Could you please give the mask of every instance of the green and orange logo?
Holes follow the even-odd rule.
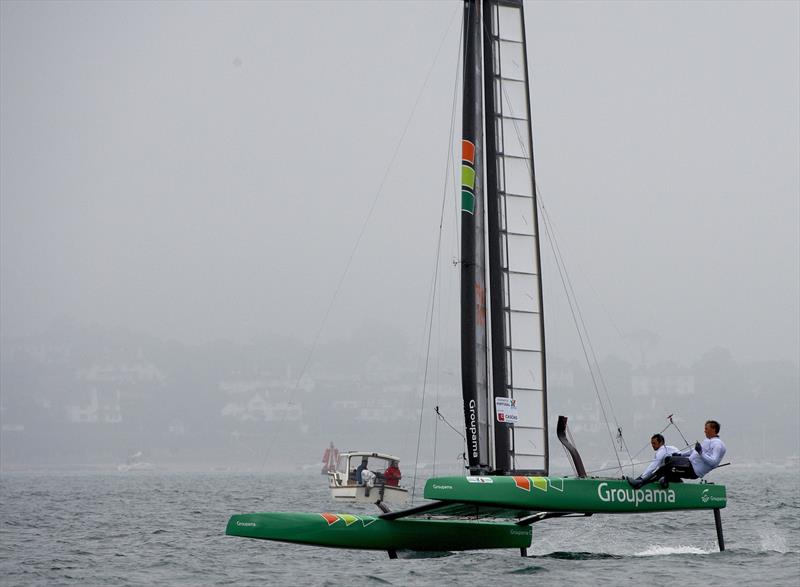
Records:
[[[331,526],[339,522],[343,522],[348,527],[357,522],[361,522],[362,527],[366,527],[378,520],[373,516],[359,516],[348,514],[335,514],[326,512],[318,514],[325,519],[330,527]]]
[[[554,483],[554,480],[547,477],[539,477],[535,476],[531,477],[518,476],[514,476],[513,479],[516,487],[525,491],[530,492],[532,488],[546,492],[550,489],[563,492],[563,479],[556,479],[555,481],[560,483]]]
[[[462,141],[462,212],[466,212],[470,214],[474,214],[475,206],[475,177],[476,173],[475,166],[475,144],[464,138]]]

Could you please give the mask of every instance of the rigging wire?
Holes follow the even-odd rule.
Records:
[[[690,444],[682,433],[677,425],[673,420],[673,418],[674,414],[670,414],[667,418],[669,421],[671,426],[674,426],[679,433],[687,447]]]
[[[441,40],[405,123],[403,130],[396,144],[365,218],[362,224],[346,263],[317,331],[306,359],[294,385],[293,390],[297,390],[311,362],[336,300],[341,290],[367,228],[401,148],[423,95],[428,85],[455,17],[458,11],[456,9]],[[285,423],[287,412],[284,412],[282,419],[274,429],[267,446],[267,450],[261,468],[262,472],[273,448],[275,438]],[[295,401],[288,401],[288,407],[294,406]]]
[[[575,321],[576,312],[572,311],[572,301],[574,300],[577,316],[580,322],[580,327],[575,323],[583,347],[583,336],[581,336],[581,327],[592,356],[592,362],[588,358],[584,347],[584,354],[592,379],[596,395],[601,406],[606,424],[612,437],[612,447],[616,450],[613,435],[599,393],[593,370],[596,370],[599,379],[617,430],[616,439],[619,443],[619,451],[625,450],[632,468],[633,461],[615,412],[611,398],[601,370],[599,366],[599,362],[580,308],[564,258],[559,246],[554,224],[547,210],[539,187],[536,184],[537,204],[541,211],[545,229],[552,247],[559,272],[563,269],[562,284]],[[524,154],[527,148],[518,127],[518,120],[513,119],[513,124],[518,142],[521,146]],[[511,101],[504,87],[503,91],[510,107]],[[617,458],[620,470],[622,473],[622,462]],[[611,320],[620,336],[621,332]],[[533,174],[530,162],[529,171]],[[531,161],[530,157],[526,158],[526,162]]]
[[[580,342],[593,384],[610,437],[613,451],[619,466],[619,470],[623,472],[622,462],[619,458],[610,425],[597,383],[598,377],[605,393],[618,433],[618,439],[631,460],[630,454],[621,429],[614,413],[613,407],[590,337],[567,270],[565,261],[557,242],[554,226],[549,216],[538,186],[534,182],[536,193],[536,201],[541,212],[546,235],[553,251],[556,264]],[[526,165],[532,178],[534,174],[532,163],[532,154],[528,153],[528,146],[519,127],[523,120],[515,117],[511,106],[512,102],[504,87],[503,92],[506,100],[517,140],[525,159]],[[591,361],[586,349],[587,343],[592,356]]]
[[[459,184],[458,166],[454,162],[450,169],[452,185],[452,202],[453,224],[451,250],[451,262],[453,269],[457,268],[460,262],[460,245],[459,241],[460,229],[460,211],[459,192],[457,188]],[[449,133],[450,148],[457,143],[455,131],[459,90],[460,71],[463,58],[462,54],[464,29],[462,16],[458,45],[458,56],[453,89],[453,100],[451,110],[451,125]],[[437,380],[440,382],[441,370],[438,366],[443,346],[441,341],[442,333],[449,331],[450,313],[445,314],[444,328],[441,323],[442,314],[440,310],[440,320],[437,343],[439,354],[437,358]],[[434,428],[434,444],[433,475],[435,476],[436,470],[438,447],[438,419],[435,419]],[[452,292],[453,280],[447,280],[448,289],[445,299],[452,299]],[[440,384],[436,394],[436,409],[438,412]],[[448,163],[453,155],[451,151],[447,159]],[[442,297],[440,294],[439,304],[441,310]],[[423,412],[421,407],[420,418],[422,418]],[[462,457],[466,454],[462,452]]]
[[[575,302],[578,316],[582,327],[585,334],[595,367],[597,371],[604,392],[618,432],[618,437],[625,447],[626,451],[630,459],[630,454],[624,441],[622,430],[616,418],[615,412],[609,392],[601,371],[595,350],[588,333],[588,329],[585,323],[581,309],[570,278],[566,266],[563,255],[558,244],[557,238],[555,238],[555,227],[545,206],[539,190],[537,189],[538,200],[546,223],[546,228],[549,228],[553,236],[553,242],[560,262],[564,268],[566,278],[572,298]]]
[[[614,466],[610,467],[606,467],[602,468],[594,469],[587,471],[588,474],[594,474],[609,471],[619,470],[619,466]],[[641,465],[650,463],[652,461],[638,461],[633,463],[632,461],[631,466]]]
[[[560,256],[560,251],[554,241],[554,235],[546,211],[540,198],[536,198],[543,213],[545,232],[556,257],[556,265],[566,296],[574,324],[576,328],[583,354],[588,366],[593,385],[606,425],[614,454],[619,466],[619,470],[623,473],[623,467],[616,450],[614,440],[605,406],[600,396],[595,369],[599,372],[599,368],[593,366],[587,351],[587,347],[588,333],[581,330],[582,319],[578,319],[580,311],[575,300],[570,295],[571,287],[567,286],[569,276],[565,276],[566,270],[563,260]]]
[[[440,410],[438,404],[434,409],[435,414],[437,415],[437,419],[442,421],[456,433],[460,437],[466,442],[466,436],[462,433],[447,420]]]
[[[422,433],[422,427],[428,375],[432,334],[437,297],[439,271],[441,255],[443,226],[448,192],[448,187],[452,154],[452,143],[455,125],[458,84],[458,75],[455,75],[453,98],[451,110],[451,120],[447,144],[447,150],[438,233],[432,284],[425,359],[423,380],[419,414],[419,420],[411,499],[412,504],[414,503]],[[436,449],[438,438],[438,419],[434,432],[434,468],[436,460]],[[459,55],[460,50],[463,31],[459,37]],[[452,26],[456,12],[449,25]],[[442,40],[443,44],[450,26]],[[457,67],[457,72],[461,69]]]
[[[666,417],[669,423],[658,433],[663,435],[664,432],[671,427],[675,427],[680,435],[684,442],[683,449],[687,448],[690,444],[682,433],[673,419],[674,414],[670,414]],[[650,444],[648,443],[639,450],[633,457],[635,459],[641,452],[650,447]]]

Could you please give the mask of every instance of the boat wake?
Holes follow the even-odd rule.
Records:
[[[641,552],[634,553],[634,556],[644,557],[649,556],[657,556],[680,555],[688,554],[697,555],[702,555],[716,553],[716,550],[706,550],[693,546],[652,546]]]
[[[760,540],[762,551],[770,551],[780,553],[786,553],[790,551],[787,545],[786,536],[772,531],[760,530],[758,533]]]

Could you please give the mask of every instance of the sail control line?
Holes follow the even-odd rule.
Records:
[[[673,419],[675,413],[667,415],[666,419],[670,422],[658,432],[663,435],[671,426],[675,428],[681,437],[684,443],[682,448],[687,448],[695,443],[690,443],[685,437]],[[642,463],[634,463],[635,459],[644,451],[652,447],[649,442],[641,447],[631,458],[631,465],[638,464]]]
[[[673,415],[675,414],[670,414],[667,418],[669,421],[669,425],[662,430],[662,432],[667,429],[671,426],[674,426],[680,435],[684,442],[685,446],[687,446],[690,444],[680,430],[673,420]]]

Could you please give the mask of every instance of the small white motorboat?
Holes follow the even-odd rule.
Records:
[[[407,500],[408,490],[400,484],[402,476],[399,466],[399,459],[392,455],[382,453],[353,451],[340,454],[335,469],[327,474],[332,497],[338,501],[352,501],[364,503],[385,504],[404,504]]]

